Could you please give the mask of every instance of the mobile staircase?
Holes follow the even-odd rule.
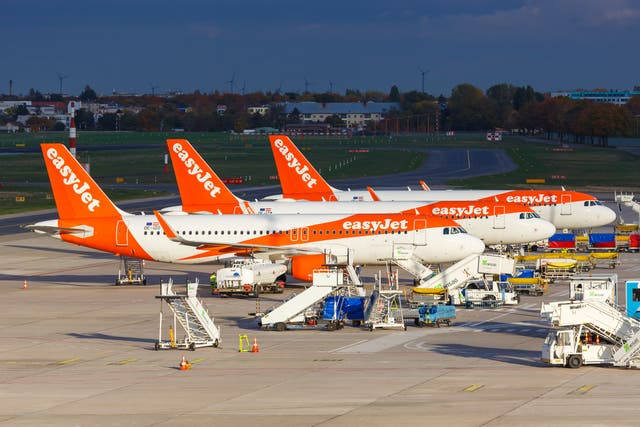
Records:
[[[121,256],[120,262],[120,266],[115,284],[118,285],[146,285],[146,279],[144,275],[143,262],[141,259],[131,258]]]
[[[280,331],[297,326],[304,325],[315,326],[320,316],[320,311],[314,308],[330,294],[356,294],[360,296],[364,296],[364,290],[353,265],[327,264],[327,268],[315,270],[312,275],[312,285],[299,294],[294,296],[264,315],[259,320],[259,326],[264,329],[273,329]],[[327,329],[334,329],[335,323],[330,323]],[[342,319],[334,319],[337,321]]]
[[[155,346],[155,350],[171,348],[181,348],[193,350],[197,348],[209,346],[218,347],[221,339],[220,328],[214,324],[213,319],[197,297],[198,279],[194,282],[187,282],[187,294],[178,295],[173,290],[173,280],[169,278],[169,282],[161,282],[161,295],[155,297],[161,301],[158,341]],[[166,303],[173,313],[173,328],[170,334],[170,342],[162,341],[163,314],[163,307]],[[185,332],[184,340],[179,342],[175,338],[176,323],[179,323]]]
[[[387,285],[383,284],[382,275],[379,271],[375,278],[376,282],[375,287],[370,297],[364,313],[365,325],[371,331],[378,328],[406,330],[400,298],[403,292],[399,290],[397,270],[394,274],[388,267],[387,269]]]
[[[609,364],[614,366],[625,367],[638,366],[640,362],[640,322],[624,314],[605,302],[599,301],[565,301],[542,304],[541,311],[541,318],[547,321],[553,326],[567,328],[557,333],[568,332],[578,340],[581,336],[586,337],[583,342],[576,342],[571,355],[567,358],[569,367],[578,367],[582,364]],[[554,351],[547,350],[546,360],[553,364],[560,364],[561,360],[554,356]],[[557,348],[562,348],[559,344],[552,341],[556,333],[552,332],[547,338],[545,345],[553,344]],[[574,366],[571,362],[572,357],[576,361]],[[565,339],[564,347],[568,346]],[[592,336],[596,337],[595,344]],[[600,336],[603,340],[600,345]],[[545,351],[543,346],[543,356]]]

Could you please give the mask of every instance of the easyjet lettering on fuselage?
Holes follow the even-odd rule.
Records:
[[[522,196],[516,195],[511,195],[506,197],[506,201],[509,203],[523,203],[527,204],[550,203],[557,203],[557,195],[551,195],[539,194],[535,196],[531,196],[523,195]]]
[[[56,168],[64,179],[62,181],[66,186],[71,186],[74,192],[80,196],[80,200],[85,204],[90,212],[95,212],[95,209],[100,206],[100,200],[94,198],[93,194],[90,191],[90,184],[85,181],[80,185],[80,180],[69,165],[65,165],[64,159],[60,156],[55,148],[49,148],[46,153],[47,157]]]
[[[199,182],[203,184],[204,189],[209,192],[210,196],[214,199],[221,192],[221,188],[215,185],[211,179],[212,177],[208,171],[203,175],[203,170],[182,146],[180,143],[174,143],[172,149],[176,153],[178,158],[183,162],[188,171],[189,175],[194,175]]]
[[[408,230],[408,220],[393,221],[388,218],[381,221],[374,220],[368,221],[347,221],[343,222],[343,229],[348,230],[371,230],[375,231],[380,230]]]
[[[306,164],[304,167],[296,157],[294,153],[290,152],[288,147],[284,144],[283,140],[278,138],[274,141],[274,145],[278,148],[278,150],[283,157],[287,162],[287,166],[295,171],[299,175],[301,176],[302,180],[306,183],[308,188],[313,188],[317,184],[317,180],[308,173],[309,168]]]
[[[489,206],[478,207],[471,205],[466,207],[434,207],[431,212],[435,215],[450,215],[465,216],[474,215],[489,216]]]

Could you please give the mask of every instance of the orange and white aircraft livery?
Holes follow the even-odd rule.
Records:
[[[237,198],[219,178],[207,163],[187,140],[179,139],[168,139],[167,143],[183,205],[166,208],[162,212],[183,211],[189,213],[209,212],[214,213],[237,213],[286,214],[295,213],[314,214],[394,213],[419,214],[454,219],[470,234],[481,239],[486,245],[527,243],[549,238],[555,231],[555,226],[541,219],[528,207],[514,204],[496,203],[490,200],[469,202],[464,201],[440,202],[407,201],[397,202],[367,202],[353,203],[349,202],[279,201],[260,201],[250,202]]]
[[[482,241],[468,234],[453,220],[412,214],[300,215],[162,215],[158,213],[154,216],[129,214],[117,208],[65,147],[61,144],[48,143],[41,146],[60,219],[40,222],[27,227],[36,231],[50,233],[64,241],[120,255],[151,260],[189,264],[210,262],[250,251],[271,259],[291,259],[290,267],[296,277],[306,281],[310,272],[324,264],[326,253],[359,264],[374,264],[385,258],[393,258],[399,251],[427,263],[436,263],[453,261],[485,250]]]
[[[375,191],[375,195],[381,201],[488,201],[502,203],[516,204],[529,207],[543,219],[549,221],[558,229],[588,228],[601,226],[609,224],[617,218],[615,212],[602,204],[598,199],[588,194],[572,191],[539,189],[541,190],[447,190],[405,191],[395,190]],[[290,138],[284,135],[270,135],[269,137],[283,192],[282,196],[270,196],[263,200],[275,200],[279,198],[300,200],[365,201],[375,200],[370,191],[344,191],[331,187],[313,167],[301,152],[293,143]],[[428,189],[425,183],[423,189]]]

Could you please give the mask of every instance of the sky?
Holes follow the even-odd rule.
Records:
[[[211,92],[217,90],[223,92],[285,91],[343,92],[347,89],[389,91],[394,84],[403,92],[422,89],[422,75],[426,93],[449,96],[455,86],[466,82],[485,90],[496,84],[530,85],[539,92],[595,88],[630,89],[640,85],[640,0],[369,0],[365,1],[215,0],[0,0],[0,93],[9,94],[9,80],[13,80],[13,94],[27,94],[31,87],[44,93],[59,93],[61,78],[63,94],[79,95],[87,84],[100,94],[122,93]]]

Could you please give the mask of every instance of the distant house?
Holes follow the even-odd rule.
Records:
[[[222,104],[220,104],[216,106],[216,113],[221,116],[224,115],[227,110],[227,106]]]
[[[9,122],[4,126],[0,126],[0,132],[14,133],[18,132],[20,128],[17,124]]]
[[[348,128],[362,127],[371,122],[377,122],[381,120],[392,110],[400,110],[400,103],[383,103],[369,102],[365,103],[355,102],[337,103],[299,102],[295,103],[291,102],[283,103],[285,113],[290,114],[297,110],[302,123],[323,123],[328,117],[335,116],[339,116]]]

